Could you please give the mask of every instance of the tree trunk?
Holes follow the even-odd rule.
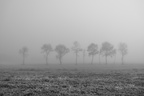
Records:
[[[91,64],[93,64],[93,60],[94,56],[92,56]]]
[[[76,66],[77,64],[77,52],[76,54]]]
[[[83,54],[83,65],[85,62],[85,56]]]
[[[60,57],[59,62],[60,60],[60,65],[62,65],[62,59]]]
[[[83,65],[85,62],[85,49],[83,52]]]
[[[107,56],[105,56],[106,63],[107,65]]]
[[[99,56],[99,64],[101,64],[100,57],[100,53]]]
[[[25,65],[25,56],[23,52],[23,65]]]
[[[115,54],[114,63],[115,64],[116,59],[116,55]]]
[[[123,59],[123,54],[121,60],[122,58],[122,66],[124,64]]]
[[[23,55],[23,65],[25,65],[25,57]]]
[[[48,65],[48,54],[46,57],[46,65]]]

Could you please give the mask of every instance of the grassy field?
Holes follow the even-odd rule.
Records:
[[[83,64],[85,65],[56,65],[58,64],[52,65],[34,65],[30,64],[32,65],[10,65],[0,66],[0,96],[144,96],[144,66],[142,65],[136,65],[132,64],[124,65],[115,65],[111,64],[107,65],[104,64],[100,65],[99,64],[93,65]]]

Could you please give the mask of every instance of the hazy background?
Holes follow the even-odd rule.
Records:
[[[119,42],[124,42],[128,44],[128,54],[125,58],[125,62],[130,63],[144,63],[144,0],[0,0],[0,64],[22,64],[22,58],[18,52],[21,47],[26,46],[29,48],[29,56],[26,61],[26,63],[45,63],[45,59],[43,58],[43,54],[41,54],[41,46],[46,43],[51,43],[54,49],[57,44],[65,44],[68,48],[72,48],[73,42],[77,40],[81,45],[81,47],[87,49],[87,46],[91,43],[96,43],[101,47],[101,42],[107,41],[113,44],[117,49]],[[75,55],[72,51],[63,58],[63,63],[75,63]],[[60,63],[55,57],[56,53],[54,51],[50,56],[49,63]],[[79,63],[82,62],[82,54],[81,52],[78,61]],[[115,62],[120,62],[120,55],[119,53]],[[91,58],[86,55],[86,62],[90,62]],[[98,56],[96,56],[93,62],[98,62]],[[113,62],[113,58],[108,58],[109,63]],[[105,62],[103,58],[101,62]]]

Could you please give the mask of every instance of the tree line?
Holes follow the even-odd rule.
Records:
[[[87,50],[86,49],[82,49],[79,42],[77,41],[75,41],[72,46],[71,51],[75,53],[75,57],[76,63],[75,63],[77,66],[77,62],[79,54],[81,51],[83,54],[83,64],[85,61],[85,55],[87,51],[89,55],[90,57],[91,55],[91,64],[93,64],[94,57],[97,55],[99,55],[99,63],[101,63],[100,59],[102,55],[103,56],[105,57],[105,61],[107,65],[107,58],[109,57],[113,57],[115,58],[114,60],[114,64],[115,62],[117,52],[120,52],[121,56],[122,65],[123,63],[124,65],[124,57],[127,53],[128,49],[127,51],[127,44],[123,42],[121,43],[119,43],[118,49],[114,48],[114,46],[110,43],[106,41],[107,42],[103,42],[101,48],[98,48],[98,45],[94,43],[91,43],[87,48]],[[70,49],[65,46],[66,45],[60,44],[55,47],[55,49],[53,49],[51,44],[44,44],[41,48],[42,52],[44,55],[46,62],[47,66],[49,63],[49,54],[51,54],[51,52],[55,51],[57,53],[56,57],[59,61],[61,65],[63,62],[62,60],[65,55],[70,52]],[[25,60],[28,55],[28,48],[26,47],[22,47],[19,51],[19,52],[22,56],[23,60],[23,64],[25,64]]]

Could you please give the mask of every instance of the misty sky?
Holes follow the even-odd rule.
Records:
[[[130,63],[144,63],[144,0],[0,0],[0,64],[21,64],[22,58],[18,52],[21,47],[26,46],[29,48],[29,55],[27,59],[26,63],[45,63],[43,56],[41,53],[41,48],[43,44],[47,43],[51,43],[54,49],[57,44],[65,44],[69,48],[71,48],[74,41],[78,41],[81,45],[81,47],[87,49],[87,47],[90,43],[94,43],[98,44],[100,49],[102,42],[107,41],[113,44],[117,49],[120,42],[124,42],[128,44],[128,54],[125,58],[125,62]],[[74,63],[75,61],[74,53],[70,51],[63,59],[64,64],[69,62]],[[60,63],[55,57],[56,53],[54,51],[50,56],[50,63]],[[79,63],[82,62],[82,54],[81,52],[78,61]],[[120,62],[120,55],[118,52],[116,62]],[[86,56],[86,62],[90,62],[91,58],[88,56]],[[96,56],[93,62],[98,62],[98,56]],[[113,62],[113,58],[108,58],[109,63]],[[102,63],[106,59],[102,59]]]

